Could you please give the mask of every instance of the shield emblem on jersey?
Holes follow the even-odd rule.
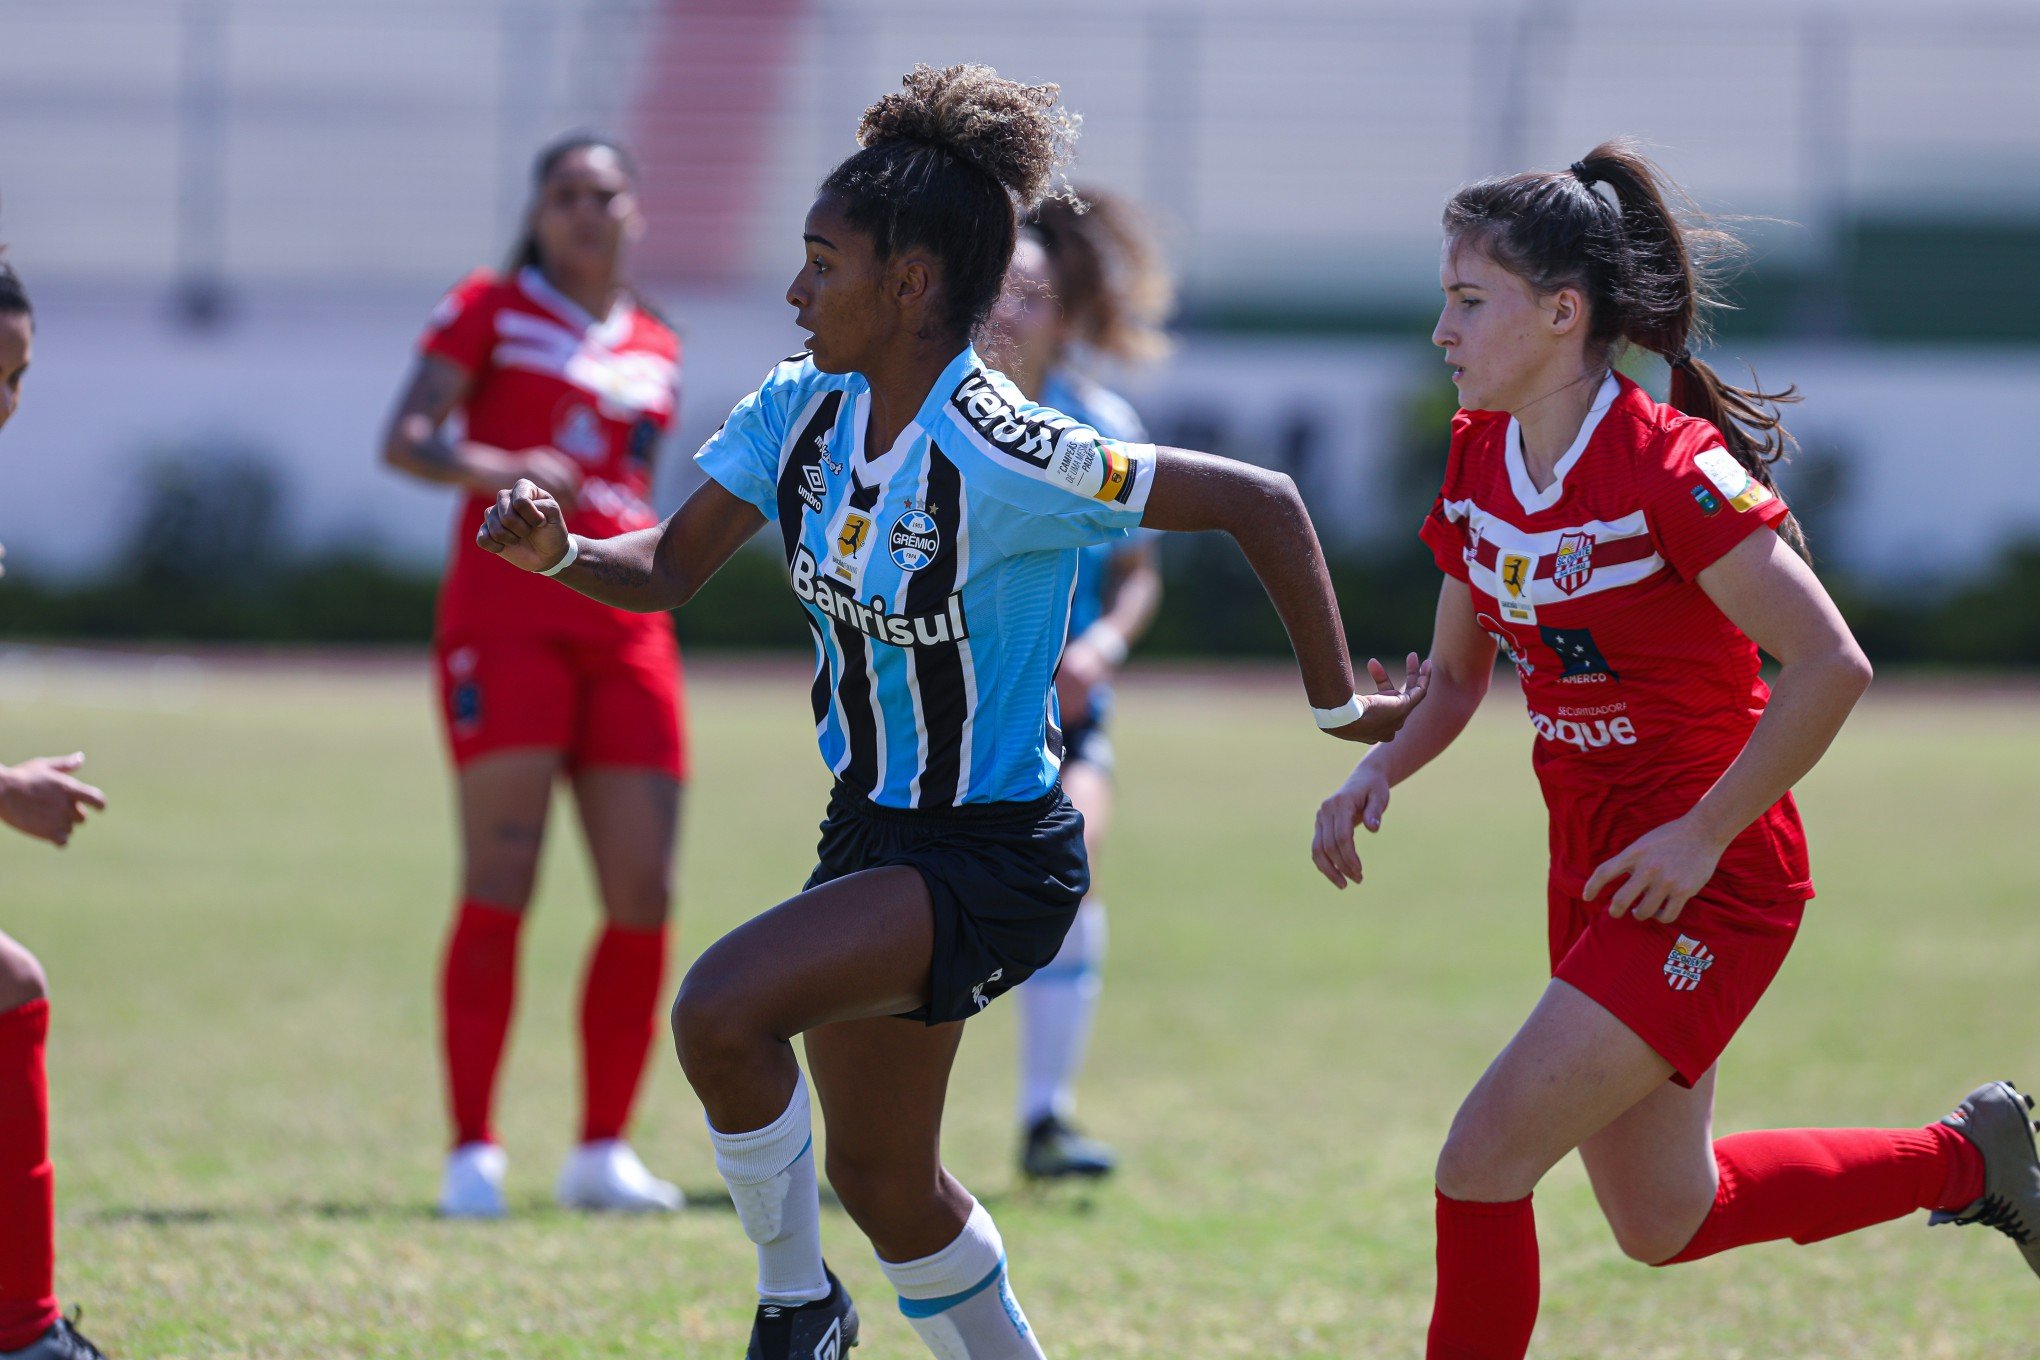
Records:
[[[845,518],[840,528],[836,543],[840,556],[846,559],[855,557],[868,537],[871,525],[870,519],[861,514],[852,511]]]
[[[1592,575],[1593,565],[1592,557],[1595,540],[1590,532],[1567,532],[1559,538],[1552,582],[1563,592],[1569,595],[1576,592],[1586,584]]]

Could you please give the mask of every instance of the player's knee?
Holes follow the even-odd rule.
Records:
[[[1469,1201],[1498,1202],[1520,1199],[1534,1188],[1534,1176],[1524,1185],[1524,1175],[1502,1140],[1486,1129],[1481,1121],[1466,1118],[1462,1112],[1441,1149],[1434,1172],[1437,1188],[1450,1198]]]
[[[762,1035],[731,988],[707,975],[698,963],[684,979],[672,1007],[671,1018],[676,1050],[681,1064],[691,1083],[698,1088],[716,1083],[727,1074],[744,1071],[754,1060]]]
[[[30,951],[10,939],[0,936],[0,1012],[9,1011],[43,998],[47,995],[46,977],[40,963]]]
[[[604,892],[604,908],[606,917],[615,924],[634,929],[654,929],[662,925],[670,918],[672,894],[668,880],[662,874],[647,874],[610,888]]]
[[[1623,1201],[1604,1203],[1604,1213],[1618,1248],[1630,1259],[1646,1265],[1664,1264],[1680,1253],[1692,1241],[1711,1208],[1711,1197],[1683,1203],[1655,1197],[1648,1202],[1634,1203]]]
[[[472,899],[520,911],[531,900],[539,868],[541,833],[539,827],[506,825],[498,828],[482,845],[470,847],[464,874],[465,895]]]

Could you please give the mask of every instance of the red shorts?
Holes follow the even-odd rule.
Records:
[[[483,756],[514,749],[543,749],[564,752],[570,769],[604,766],[655,769],[684,780],[686,765],[682,704],[682,673],[677,644],[669,626],[660,626],[617,640],[551,635],[524,636],[480,631],[436,639],[435,647],[442,716],[456,767]]]
[[[1550,889],[1548,927],[1552,973],[1609,1010],[1675,1068],[1673,1081],[1689,1088],[1712,1067],[1765,991],[1789,952],[1805,907],[1803,899],[1752,905],[1731,898],[1709,886],[1689,901],[1675,923],[1609,916],[1610,889],[1596,902],[1583,902],[1555,886]]]

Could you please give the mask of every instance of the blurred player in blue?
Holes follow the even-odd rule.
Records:
[[[1102,191],[1077,187],[1073,197],[1047,199],[1022,228],[990,329],[993,362],[1024,394],[1110,437],[1133,443],[1148,442],[1147,430],[1129,403],[1082,372],[1081,361],[1100,358],[1128,368],[1156,360],[1169,350],[1163,325],[1173,304],[1173,286],[1144,219],[1128,202]],[[1086,853],[1094,871],[1113,810],[1114,753],[1107,728],[1117,671],[1154,616],[1163,591],[1154,536],[1143,532],[1081,549],[1069,634],[1056,677],[1064,737],[1062,787],[1084,819]],[[1094,881],[1057,956],[1017,991],[1021,1014],[1019,1105],[1022,1171],[1032,1178],[1101,1177],[1116,1165],[1111,1149],[1082,1135],[1069,1121],[1102,985],[1107,936],[1106,915]]]
[[[50,1020],[46,978],[33,952],[0,931],[0,1360],[103,1360],[100,1351],[61,1316],[54,1286],[55,1247],[54,1174],[50,1159],[45,1044]],[[0,823],[62,848],[90,809],[104,809],[103,794],[73,777],[84,756],[77,754],[0,766]],[[0,427],[17,411],[34,340],[34,313],[20,278],[0,259]]]
[[[845,1209],[869,1239],[914,1331],[943,1360],[1030,1360],[1044,1353],[1008,1283],[1007,1254],[989,1212],[942,1167],[939,1144],[945,1091],[965,1019],[1054,959],[1089,886],[1080,818],[1059,784],[1062,744],[1053,682],[1083,546],[1122,539],[1136,526],[1231,533],[1263,581],[1290,634],[1319,727],[1347,741],[1389,738],[1423,696],[1421,670],[1399,691],[1375,662],[1373,694],[1358,696],[1329,578],[1310,518],[1287,477],[1205,455],[1117,440],[1022,395],[971,346],[1002,288],[1022,213],[1048,193],[1075,127],[1052,86],[1022,86],[978,65],[918,70],[863,115],[857,151],[827,176],[803,226],[805,259],[786,296],[812,348],[776,366],[697,455],[707,480],[665,525],[598,541],[569,534],[557,503],[528,480],[500,494],[477,535],[481,546],[615,607],[656,611],[683,605],[739,547],[770,522],[815,640],[812,722],[835,784],[807,888],[711,945],[686,976],[673,1012],[679,1058],[707,1113],[711,1144],[760,1268],[750,1360],[837,1357],[858,1338],[858,1312],[823,1260],[809,1090],[790,1041],[800,1034],[828,1129],[828,1178]]]

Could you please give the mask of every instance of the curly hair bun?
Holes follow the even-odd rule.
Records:
[[[923,64],[903,78],[903,89],[880,98],[865,111],[856,139],[866,149],[897,140],[936,146],[985,170],[1013,195],[1023,213],[1041,203],[1068,157],[1081,120],[1058,104],[1059,88],[1056,84],[1028,85],[999,76],[990,66],[963,63],[938,69]]]

